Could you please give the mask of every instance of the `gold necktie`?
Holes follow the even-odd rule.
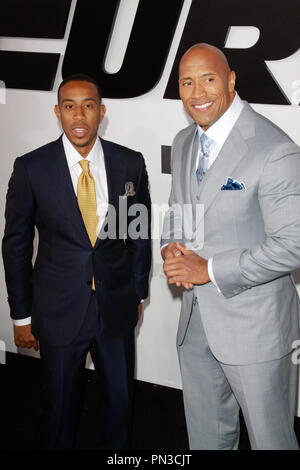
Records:
[[[89,170],[89,161],[85,160],[81,160],[79,163],[83,170],[79,177],[77,189],[77,198],[80,211],[90,240],[93,247],[95,245],[97,238],[97,226],[98,222],[97,211],[96,197],[94,180]],[[92,289],[95,290],[95,284],[93,276],[92,285]]]

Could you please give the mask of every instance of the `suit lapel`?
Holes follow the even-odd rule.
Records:
[[[62,141],[62,137],[55,142],[54,152],[51,158],[51,165],[49,169],[49,180],[52,180],[52,184],[53,188],[51,190],[55,194],[58,201],[60,211],[64,213],[64,216],[70,220],[84,241],[91,244],[80,212],[69,169]]]
[[[120,189],[125,176],[125,169],[124,160],[122,160],[119,152],[117,152],[113,145],[109,142],[104,140],[105,139],[100,139],[102,146],[104,154],[105,165],[107,178],[108,194],[108,202],[113,205],[117,210],[119,201]],[[125,185],[124,187],[124,193],[125,191]]]
[[[73,186],[65,154],[61,136],[54,144],[53,154],[51,156],[51,163],[49,167],[49,181],[52,181],[51,186],[58,201],[60,211],[63,212],[65,217],[69,219],[85,242],[91,244],[79,208],[76,195]],[[102,139],[100,139],[104,154],[105,165],[107,178],[108,203],[115,207],[117,218],[118,216],[119,198],[123,189],[125,190],[124,181],[125,183],[125,172],[126,168],[119,152],[117,152],[112,144]],[[95,245],[95,249],[101,240],[98,238]]]
[[[228,177],[234,176],[234,170],[245,156],[248,150],[247,139],[255,134],[254,126],[253,111],[247,103],[245,106],[241,114],[229,135],[215,161],[201,182],[199,190],[199,199],[201,204],[204,204],[204,213],[207,211],[221,189],[222,186],[226,181]]]
[[[107,179],[108,199],[108,203],[114,207],[116,213],[116,217],[118,217],[119,210],[119,198],[122,194],[121,193],[123,189],[125,193],[125,172],[126,168],[119,152],[115,148],[112,143],[100,138],[101,144],[103,149],[105,165]],[[96,242],[95,249],[101,241],[99,237]]]
[[[186,189],[182,194],[187,198],[184,202],[187,204],[190,204],[192,199],[191,194],[192,185],[191,184],[191,170],[195,165],[197,154],[197,146],[193,144],[195,144],[195,140],[198,136],[197,135],[197,125],[191,125],[188,134],[185,138],[182,149],[181,170],[181,187]]]

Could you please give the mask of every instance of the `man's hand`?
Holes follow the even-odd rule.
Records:
[[[142,302],[138,304],[138,320],[140,320],[142,313],[142,305],[143,303]]]
[[[181,254],[181,252],[178,248],[176,243],[172,242],[162,248],[161,253],[163,260],[164,260],[178,256],[182,255]]]
[[[31,332],[31,324],[30,324],[22,326],[18,326],[14,325],[14,335],[15,343],[17,347],[28,348],[35,347],[33,348],[37,351],[39,350],[39,346],[38,342]]]
[[[180,246],[183,247],[179,242],[173,243],[175,242],[171,242],[161,250],[161,255],[164,260],[180,256],[183,254],[181,249],[179,249]],[[181,282],[176,282],[177,287],[178,287],[182,286],[189,290],[193,288],[193,284]]]
[[[181,254],[173,257],[166,258],[164,264],[164,271],[168,279],[169,284],[179,283],[185,286],[186,285],[204,284],[211,281],[208,272],[208,261],[199,256],[191,250],[186,249],[186,247],[178,242],[176,242],[176,248]],[[175,249],[173,246],[173,252]]]

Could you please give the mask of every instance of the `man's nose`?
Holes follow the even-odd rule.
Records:
[[[84,116],[84,111],[81,106],[76,106],[74,110],[74,117],[77,119],[82,119],[85,115]]]
[[[206,89],[201,82],[196,82],[193,89],[193,97],[195,98],[199,98],[206,95]]]

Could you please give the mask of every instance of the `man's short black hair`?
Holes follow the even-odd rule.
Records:
[[[99,98],[101,104],[102,96],[102,92],[98,82],[93,78],[90,76],[86,74],[81,73],[77,73],[68,76],[63,79],[63,80],[60,84],[58,90],[58,103],[59,101],[59,97],[61,88],[66,84],[72,81],[83,81],[91,83],[95,85]]]

